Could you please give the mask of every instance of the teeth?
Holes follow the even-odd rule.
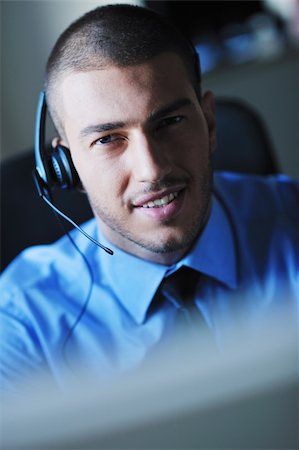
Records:
[[[159,199],[157,199],[153,201],[151,201],[141,206],[144,208],[149,208],[160,207],[169,203],[175,199],[178,195],[177,191],[176,193],[170,193],[169,195],[165,195],[165,196]]]

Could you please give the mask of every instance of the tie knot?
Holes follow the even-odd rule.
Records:
[[[195,293],[200,274],[196,271],[188,267],[184,266],[163,280],[160,286],[159,290],[166,298],[168,300],[176,306],[178,307],[187,306],[190,302],[194,301]]]

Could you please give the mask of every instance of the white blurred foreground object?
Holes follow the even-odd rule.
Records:
[[[179,345],[176,340],[153,356],[148,363],[137,370],[118,377],[109,382],[82,377],[79,382],[72,385],[68,391],[62,394],[43,384],[34,390],[25,392],[14,401],[4,402],[2,423],[3,439],[1,449],[52,449],[139,449],[237,448],[264,449],[277,448],[292,449],[299,448],[298,433],[298,345],[297,324],[294,315],[280,312],[259,327],[249,328],[244,323],[229,334],[229,349],[222,353],[213,351],[207,343],[204,354],[193,339],[180,337]]]

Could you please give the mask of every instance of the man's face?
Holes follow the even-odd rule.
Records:
[[[207,94],[200,104],[181,60],[173,54],[162,54],[143,64],[121,68],[109,64],[105,69],[69,74],[63,80],[61,86],[61,111],[67,142],[61,142],[69,147],[73,160],[102,231],[108,239],[117,246],[142,258],[166,264],[174,262],[188,250],[208,217],[211,189],[210,151],[214,144],[214,120],[211,94]]]

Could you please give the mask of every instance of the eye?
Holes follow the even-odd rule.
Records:
[[[124,139],[122,136],[115,134],[110,134],[99,138],[92,143],[92,147],[94,145],[107,145],[112,144],[118,141],[122,141]]]
[[[156,130],[158,130],[169,127],[174,126],[181,123],[184,119],[184,116],[180,115],[178,115],[176,116],[168,117],[164,119],[159,122],[156,128]]]

